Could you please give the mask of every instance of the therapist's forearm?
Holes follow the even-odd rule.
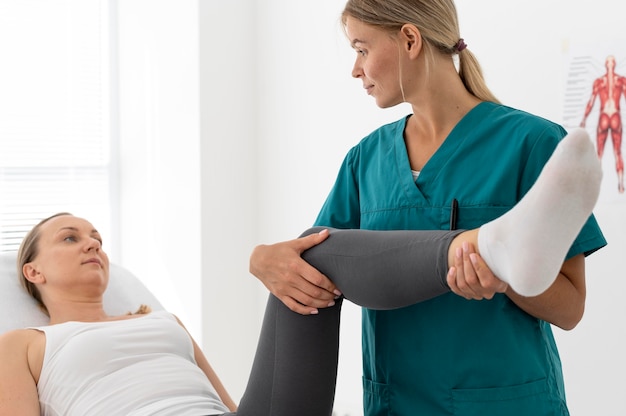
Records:
[[[533,297],[524,297],[514,292],[509,288],[506,293],[515,304],[530,315],[548,322],[565,330],[572,330],[580,321],[584,313],[586,294],[584,264],[584,256],[580,255],[568,260],[564,263],[561,272],[551,287],[539,296]]]

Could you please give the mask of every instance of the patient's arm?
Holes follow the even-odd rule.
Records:
[[[40,409],[36,383],[29,362],[29,346],[36,333],[31,330],[17,330],[0,335],[0,416],[40,416]]]
[[[187,331],[194,347],[194,357],[198,366],[201,368],[215,389],[223,403],[233,412],[237,410],[237,406],[236,404],[227,391],[217,374],[209,363],[206,357],[191,335],[186,329],[178,317],[176,317],[180,325]]]
[[[233,412],[237,410],[237,406],[236,404],[227,391],[225,387],[199,347],[193,340],[195,358],[198,365],[207,376],[214,388],[215,388],[223,403]]]

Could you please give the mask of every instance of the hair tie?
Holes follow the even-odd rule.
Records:
[[[461,37],[455,45],[454,48],[457,52],[460,52],[466,49],[467,45],[464,41],[463,37],[462,39]]]

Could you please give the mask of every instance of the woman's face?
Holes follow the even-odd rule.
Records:
[[[368,25],[351,17],[347,17],[345,24],[346,31],[352,47],[358,54],[352,72],[352,76],[361,80],[368,94],[374,97],[378,106],[382,108],[392,107],[404,101],[400,85],[399,70],[399,44],[388,33],[373,26]]]
[[[109,268],[109,262],[107,254],[102,250],[102,240],[100,235],[93,225],[84,219],[68,215],[53,218],[41,225],[38,243],[38,254],[32,262],[28,263],[25,267],[32,266],[47,283],[55,286],[71,288],[79,287],[83,284],[91,285],[95,283],[94,288],[100,289],[108,284]]]

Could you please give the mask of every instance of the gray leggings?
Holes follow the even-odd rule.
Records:
[[[274,296],[270,294],[266,310],[255,357],[246,390],[236,413],[226,414],[240,416],[330,416],[332,412],[337,372],[340,316],[342,299],[337,300],[335,306],[320,309],[318,315],[304,316],[291,311]],[[326,241],[306,251],[302,256],[306,261],[330,278],[342,292],[345,298],[359,305],[374,309],[394,309],[420,302],[448,292],[446,277],[448,266],[448,250],[451,240],[462,231],[377,231],[328,229],[332,232]],[[321,231],[321,226],[306,231],[302,236]]]

